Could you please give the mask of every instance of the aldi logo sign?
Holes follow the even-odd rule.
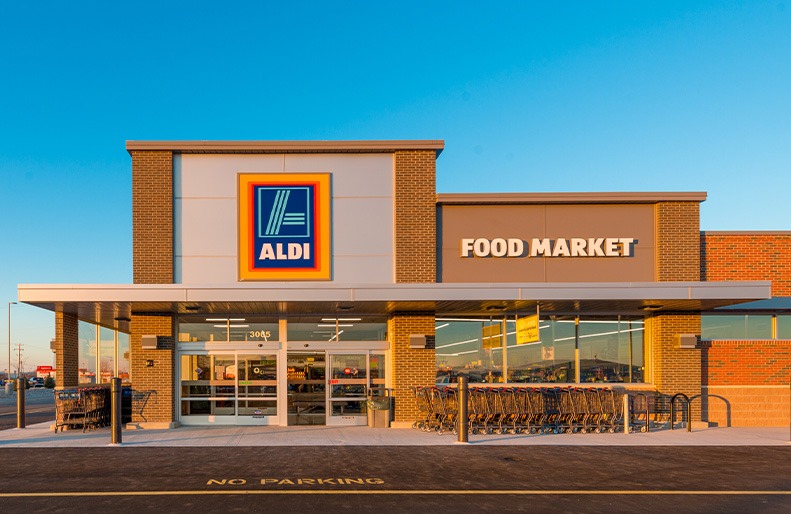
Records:
[[[239,279],[245,280],[331,280],[330,223],[330,175],[326,173],[320,174],[250,174],[240,173],[239,178]]]

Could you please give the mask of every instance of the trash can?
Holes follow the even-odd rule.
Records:
[[[121,421],[123,425],[131,423],[132,419],[132,388],[129,386],[123,386],[121,393]]]
[[[368,426],[372,428],[389,428],[390,424],[391,399],[388,393],[383,396],[381,395],[369,395],[367,402],[366,401],[367,406]]]

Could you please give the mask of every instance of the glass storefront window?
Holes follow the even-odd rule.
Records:
[[[387,323],[384,317],[311,317],[288,320],[288,341],[294,341],[385,341],[387,337]]]
[[[193,323],[179,322],[179,333],[178,338],[179,342],[192,342],[217,341],[223,341],[227,340],[227,329],[224,325],[219,327],[214,327],[215,323]]]
[[[117,332],[118,342],[117,350],[115,339],[116,330],[82,321],[78,321],[78,381],[80,385],[104,383],[109,383],[115,375],[116,367],[118,368],[118,376],[124,382],[130,382],[129,367],[130,360],[129,349],[129,335],[121,332]]]
[[[230,329],[230,341],[259,341],[263,342],[272,341],[277,341],[278,327],[278,323],[254,323],[250,322],[246,327],[239,326]]]
[[[178,342],[250,341],[277,341],[279,336],[278,329],[278,322],[276,318],[266,317],[220,316],[216,317],[206,316],[187,316],[179,318],[178,331]]]
[[[484,319],[450,319],[438,318],[436,322],[435,343],[437,363],[437,381],[443,383],[456,382],[459,375],[463,374],[468,377],[470,383],[498,383],[503,381],[502,320]]]
[[[701,338],[705,340],[737,340],[760,339],[772,339],[772,315],[721,315],[703,314],[701,318]]]
[[[579,324],[579,340],[576,333],[574,317],[552,317],[540,319],[539,327],[540,341],[523,344],[516,344],[515,320],[506,320],[506,342],[505,347],[485,343],[493,336],[498,337],[502,320],[487,320],[436,318],[436,331],[437,383],[455,382],[460,374],[467,374],[471,383],[501,382],[504,372],[508,383],[575,383],[579,366],[581,382],[644,382],[644,320],[604,319],[580,319]],[[575,357],[575,349],[579,345],[580,352],[579,362]],[[502,370],[504,362],[508,369]]]
[[[96,370],[97,331],[96,325],[81,321],[78,321],[78,359],[79,365],[78,380],[79,384],[95,384],[97,375]]]
[[[582,319],[579,323],[580,355],[580,382],[586,383],[597,382],[642,382],[642,355],[644,327],[642,322],[631,321],[587,320]],[[635,366],[635,361],[641,365]]]
[[[776,315],[777,339],[791,339],[791,315]]]
[[[519,383],[529,382],[534,383],[559,383],[574,382],[576,373],[575,352],[575,333],[574,318],[570,319],[541,319],[539,325],[540,342],[517,345],[515,334],[515,323],[509,323],[508,354],[508,381]]]
[[[130,383],[131,381],[130,368],[131,370],[130,361],[130,356],[129,335],[122,332],[118,332],[118,377],[121,378],[123,383]]]
[[[100,339],[99,357],[100,367],[100,371],[97,375],[98,379],[98,383],[110,383],[114,376],[115,366],[115,334],[113,330],[103,327],[99,329]]]

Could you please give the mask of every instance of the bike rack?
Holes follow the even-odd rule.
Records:
[[[691,401],[689,397],[683,393],[677,393],[671,398],[670,407],[670,429],[673,430],[674,428],[675,416],[675,405],[676,399],[681,399],[685,402],[687,414],[687,431],[691,433]]]
[[[634,391],[632,392],[626,391],[625,395],[631,398],[632,404],[632,408],[630,408],[630,420],[632,425],[637,424],[633,422],[638,412],[634,405],[638,402],[635,401],[637,397],[643,398],[642,405],[644,408],[638,413],[644,415],[645,432],[650,432],[650,419],[649,398],[647,394],[641,391]]]

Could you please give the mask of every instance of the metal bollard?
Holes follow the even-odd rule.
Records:
[[[468,441],[469,422],[468,409],[468,377],[460,376],[458,380],[458,421],[458,443],[467,443]]]
[[[25,410],[25,402],[26,382],[26,378],[17,378],[17,428],[22,429],[26,427]]]
[[[121,395],[122,393],[121,378],[113,378],[111,381],[111,444],[122,444],[122,400]]]
[[[629,434],[630,420],[629,401],[629,397],[628,393],[624,390],[623,397],[623,408],[624,430],[624,434]]]

